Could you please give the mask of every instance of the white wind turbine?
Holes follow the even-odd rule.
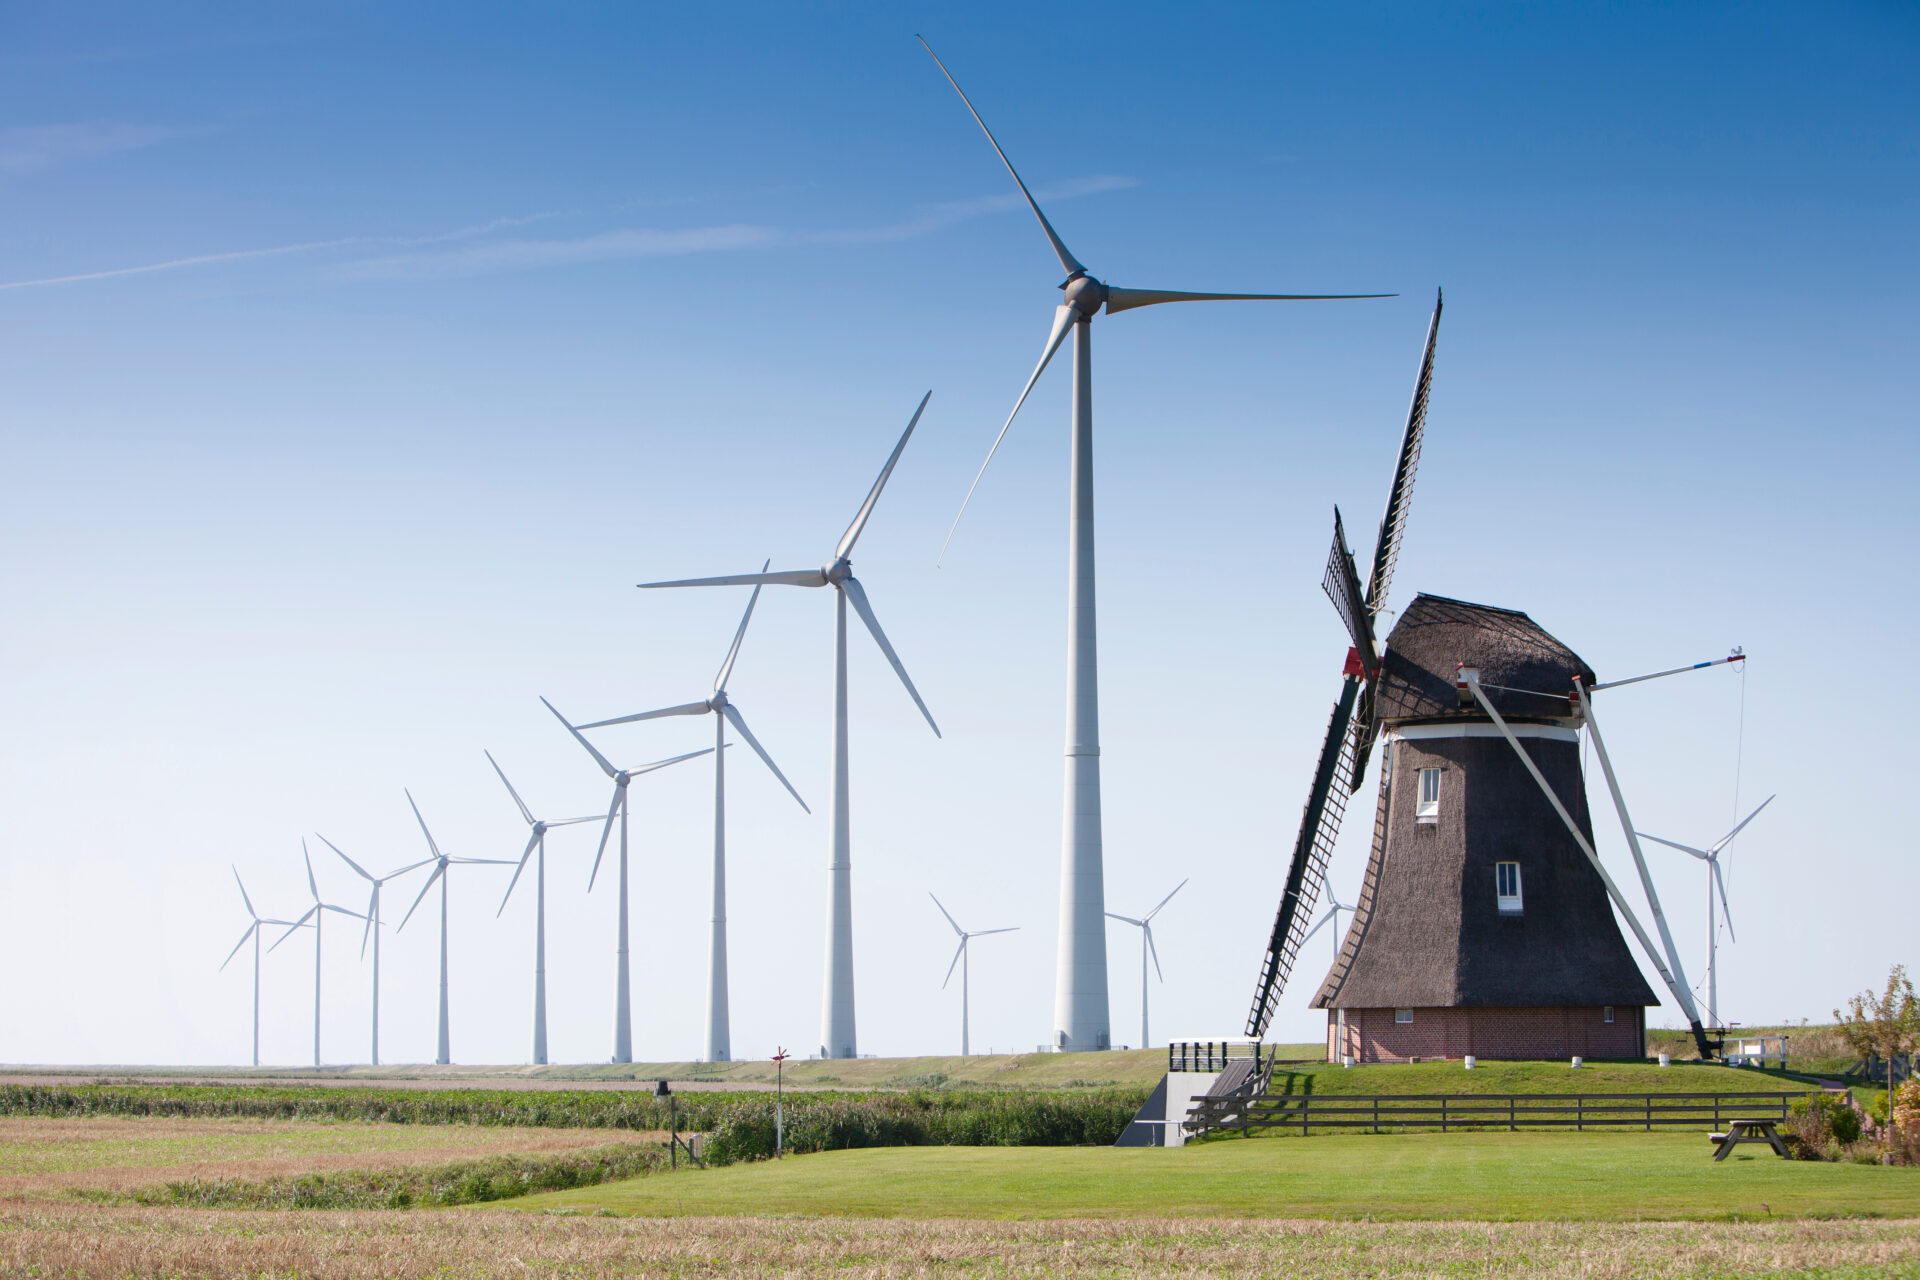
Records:
[[[1703,850],[1637,831],[1640,837],[1687,853],[1707,863],[1708,871],[1707,893],[1709,957],[1707,965],[1707,1024],[1717,1027],[1721,1025],[1717,1001],[1717,926],[1714,902],[1716,888],[1731,940],[1735,940],[1731,917],[1719,861],[1720,854],[1741,831],[1776,797],[1771,795],[1720,840]]]
[[[282,919],[259,917],[238,875],[237,868],[232,868],[251,921],[238,943],[220,967],[222,971],[250,938],[254,942],[253,993],[252,1066],[260,1066],[259,1052],[260,936],[263,925],[300,927]]]
[[[496,919],[502,914],[530,858],[535,858],[536,920],[532,1061],[536,1065],[547,1065],[546,978],[545,967],[546,941],[545,837],[550,828],[596,821],[600,815],[557,819],[535,819],[490,752],[484,752],[530,829],[530,837],[496,914]],[[624,925],[625,907],[625,859],[622,855],[622,916]],[[615,800],[624,800],[624,786]],[[624,927],[621,952],[624,956]]]
[[[954,966],[960,966],[963,978],[962,1003],[962,1035],[961,1056],[970,1056],[969,1029],[970,974],[969,969],[969,943],[973,938],[1018,930],[1018,926],[982,931],[967,931],[962,929],[935,896],[930,893],[930,897],[960,939],[958,947],[942,985],[943,991],[950,982]]]
[[[811,811],[750,730],[736,705],[730,700],[726,688],[761,589],[756,585],[725,659],[715,679],[712,695],[706,700],[608,719],[569,729],[582,730],[667,717],[713,714],[715,723],[714,848],[712,866],[712,895],[705,1055],[701,1061],[720,1062],[730,1061],[730,1024],[728,988],[726,910],[724,733],[729,723],[806,812]]]
[[[1352,905],[1340,903],[1330,886],[1326,889],[1329,903],[1328,911],[1302,936],[1299,945],[1303,947],[1305,942],[1329,923],[1333,923],[1333,936],[1335,952],[1337,956],[1343,943],[1343,935],[1340,929],[1339,918],[1342,911],[1351,914],[1355,909]]]
[[[1068,250],[958,84],[934,54],[934,59],[973,115],[1029,205],[1067,277],[1042,354],[962,503],[961,514],[1028,394],[1068,334],[1073,333],[1072,432],[1069,511],[1068,682],[1060,919],[1055,992],[1055,1047],[1064,1051],[1108,1048],[1109,1030],[1099,764],[1092,436],[1090,320],[1104,307],[1109,315],[1149,305],[1190,301],[1261,300],[1324,300],[1394,295],[1291,295],[1200,293],[1119,288],[1096,279]]]
[[[380,877],[374,877],[324,836],[315,834],[358,874],[371,883],[371,889],[366,924],[363,930],[362,957],[366,954],[369,938],[373,949],[371,1015],[371,1065],[379,1066],[380,934],[381,921],[380,916],[381,893],[384,883],[428,864],[432,859],[421,860]]]
[[[1133,918],[1110,912],[1105,913],[1107,917],[1134,925],[1142,930],[1141,973],[1142,977],[1141,1014],[1141,1039],[1138,1048],[1150,1048],[1148,1009],[1148,985],[1147,966],[1150,953],[1155,973],[1164,981],[1151,933],[1151,921],[1189,880],[1184,880],[1143,917]]]
[[[440,850],[408,789],[407,798],[431,852],[434,870],[397,928],[402,931],[436,881],[441,885],[440,912],[438,1026],[436,1064],[450,1065],[449,987],[448,969],[448,872],[451,865],[515,865],[511,860],[483,859],[447,856]]]
[[[851,571],[850,556],[929,400],[930,390],[921,402],[853,520],[834,548],[832,561],[824,568],[661,582],[639,584],[648,588],[772,584],[835,589],[834,719],[828,917],[820,1053],[823,1058],[851,1058],[857,1056],[851,901],[851,879],[847,635],[847,607],[851,604],[937,737],[941,733],[877,620],[865,592]]]
[[[614,792],[587,887],[591,893],[616,816],[620,824],[619,875],[617,914],[616,967],[613,1063],[632,1062],[629,939],[628,787],[632,779],[669,766],[713,752],[715,748],[706,748],[626,770],[619,770],[585,738],[583,734],[544,698],[540,699],[614,782]],[[542,942],[541,963],[544,955]]]
[[[315,934],[314,1037],[314,1067],[321,1067],[321,993],[323,924],[324,912],[331,911],[354,918],[366,919],[361,914],[337,905],[325,903],[319,895],[304,837],[302,843],[303,857],[314,905],[287,930],[268,950],[275,949],[302,926],[311,921]]]

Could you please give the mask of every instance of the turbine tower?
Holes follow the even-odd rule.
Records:
[[[583,734],[544,698],[540,699],[614,782],[614,791],[587,888],[591,893],[616,816],[620,824],[619,879],[617,918],[615,1005],[613,1063],[632,1062],[629,939],[628,787],[633,778],[712,752],[711,747],[626,770],[619,770],[585,738]],[[543,964],[543,942],[539,960]]]
[[[321,997],[323,921],[325,911],[332,911],[354,918],[366,918],[346,908],[324,902],[319,895],[305,840],[302,838],[302,851],[314,905],[287,930],[268,950],[275,949],[301,927],[310,921],[315,931],[314,1043],[313,1065],[317,1068],[321,1066]]]
[[[1708,871],[1707,895],[1709,956],[1707,966],[1707,1023],[1716,1028],[1723,1026],[1717,1000],[1717,926],[1714,899],[1717,888],[1723,917],[1728,927],[1730,940],[1735,940],[1730,911],[1719,862],[1720,854],[1743,829],[1776,797],[1770,795],[1731,831],[1707,849],[1703,850],[1637,831],[1640,837],[1687,853],[1707,863]]]
[[[431,852],[434,869],[397,929],[402,930],[437,880],[441,886],[440,915],[438,1028],[436,1064],[447,1065],[451,1063],[450,1048],[448,961],[448,893],[449,869],[451,865],[514,865],[511,860],[483,859],[448,856],[441,852],[408,789],[406,795]]]
[[[756,584],[730,648],[714,682],[712,694],[707,700],[629,715],[578,726],[576,731],[659,718],[713,714],[715,725],[714,839],[705,1056],[702,1061],[721,1062],[730,1061],[730,1022],[728,992],[726,912],[724,732],[729,723],[806,812],[811,811],[748,728],[736,705],[730,700],[726,688],[761,588]]]
[[[1150,1048],[1148,1008],[1148,989],[1147,966],[1150,953],[1155,973],[1164,981],[1153,940],[1150,922],[1189,880],[1184,880],[1143,917],[1132,918],[1109,912],[1105,914],[1110,918],[1134,925],[1142,930],[1141,974],[1142,978],[1141,1017],[1141,1038],[1138,1048]]]
[[[260,978],[260,935],[262,927],[266,925],[300,927],[286,920],[259,917],[238,875],[237,868],[232,868],[251,922],[239,941],[220,967],[221,972],[250,938],[254,942],[252,1066],[259,1067],[259,1000]]]
[[[937,737],[941,733],[877,620],[865,592],[850,568],[851,554],[929,400],[930,390],[921,402],[853,520],[834,548],[832,560],[825,568],[639,584],[646,588],[773,584],[815,588],[831,586],[835,589],[834,715],[828,917],[820,1049],[822,1058],[852,1058],[857,1056],[852,924],[847,639],[847,607],[851,604]]]
[[[930,893],[930,897],[960,939],[958,947],[942,985],[943,991],[950,982],[954,967],[958,965],[961,969],[963,979],[962,998],[962,1032],[961,1057],[970,1056],[969,1027],[970,974],[968,961],[970,940],[977,937],[1019,930],[1017,926],[990,930],[969,932],[962,929],[935,896]]]
[[[1068,660],[1060,918],[1056,976],[1054,1049],[1068,1051],[1107,1049],[1110,1041],[1106,961],[1098,731],[1092,413],[1091,319],[1104,307],[1108,314],[1170,302],[1245,300],[1323,300],[1391,296],[1198,293],[1120,288],[1098,281],[1067,249],[982,119],[937,55],[932,55],[1020,189],[1067,277],[1041,356],[967,493],[961,514],[1025,399],[1070,331],[1073,335],[1072,426],[1069,508]]]
[[[317,836],[350,867],[371,884],[369,907],[366,917],[367,923],[363,931],[362,958],[366,952],[369,938],[373,949],[371,1013],[371,1065],[380,1066],[379,1050],[380,948],[380,907],[383,884],[431,862],[431,858],[415,862],[381,877],[374,877],[323,835]]]

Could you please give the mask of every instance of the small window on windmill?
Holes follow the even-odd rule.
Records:
[[[1520,865],[1516,862],[1498,862],[1496,868],[1497,909],[1504,914],[1521,914],[1523,905]]]
[[[1416,821],[1422,823],[1437,823],[1442,770],[1438,768],[1424,768],[1419,771]]]
[[[1395,1020],[1396,1024],[1411,1024],[1413,1021],[1413,1009],[1395,1009]]]
[[[1615,1020],[1615,1010],[1613,1006],[1605,1006],[1603,1009],[1603,1023],[1612,1024]]]

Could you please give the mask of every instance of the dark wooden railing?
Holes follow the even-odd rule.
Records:
[[[1791,1101],[1807,1095],[1803,1092],[1746,1092],[1736,1093],[1531,1094],[1521,1095],[1272,1095],[1197,1099],[1183,1127],[1191,1134],[1233,1129],[1245,1134],[1256,1128],[1288,1128],[1309,1134],[1315,1129],[1344,1129],[1479,1128],[1642,1127],[1650,1131],[1656,1126],[1720,1126],[1733,1119],[1787,1120]]]

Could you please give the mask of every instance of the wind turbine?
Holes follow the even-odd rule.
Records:
[[[315,834],[357,873],[372,884],[361,952],[363,959],[370,939],[373,951],[371,1017],[371,1065],[379,1066],[380,935],[378,931],[381,925],[380,916],[381,891],[384,883],[426,865],[434,859],[421,860],[380,877],[374,877],[324,836]]]
[[[639,584],[646,588],[772,584],[835,589],[834,721],[830,853],[830,885],[820,1053],[823,1058],[854,1058],[857,1054],[851,906],[847,627],[847,607],[851,604],[937,737],[941,733],[877,620],[865,592],[851,571],[850,556],[930,398],[930,390],[920,403],[853,520],[834,548],[832,560],[825,568],[756,574]]]
[[[1070,330],[1073,335],[1072,432],[1069,511],[1068,682],[1060,921],[1055,994],[1055,1049],[1104,1050],[1109,1042],[1099,764],[1092,433],[1090,320],[1104,307],[1109,315],[1145,306],[1174,302],[1245,300],[1324,300],[1394,296],[1200,293],[1120,288],[1098,281],[1067,249],[974,107],[937,56],[932,55],[1020,189],[1067,277],[1041,356],[967,493],[961,515],[1023,403]]]
[[[450,1065],[449,989],[448,976],[448,872],[451,865],[514,865],[512,860],[483,859],[447,856],[440,850],[409,791],[405,791],[407,798],[429,847],[435,868],[398,927],[402,931],[436,881],[441,885],[440,907],[438,1031],[436,1064]]]
[[[715,726],[714,848],[712,870],[712,893],[705,1062],[730,1061],[730,1025],[728,991],[726,916],[724,732],[729,723],[806,812],[811,811],[750,730],[736,705],[730,700],[726,688],[761,589],[756,585],[725,659],[714,682],[712,695],[706,700],[628,715],[570,728],[577,731],[666,717],[713,714]]]
[[[1148,992],[1147,965],[1150,952],[1155,973],[1164,981],[1151,933],[1151,921],[1189,880],[1185,879],[1142,918],[1131,918],[1111,912],[1104,913],[1110,918],[1134,925],[1142,930],[1142,960],[1141,1039],[1139,1048],[1150,1048],[1148,1012]]]
[[[943,991],[950,981],[955,964],[960,966],[963,978],[962,1021],[962,1039],[961,1056],[970,1056],[969,1023],[970,976],[968,963],[969,943],[973,938],[1012,931],[1018,931],[1018,927],[969,932],[962,929],[935,896],[930,893],[930,897],[959,937],[960,942],[942,985]]]
[[[631,1031],[629,937],[628,787],[633,778],[715,751],[709,747],[627,770],[619,770],[585,738],[583,734],[543,697],[542,702],[614,782],[614,791],[587,888],[592,889],[616,816],[620,826],[619,873],[616,957],[616,1000],[612,1062],[631,1063]],[[544,926],[538,963],[544,967]],[[542,841],[542,865],[544,861],[544,845]]]
[[[496,919],[502,913],[529,859],[537,854],[536,871],[536,925],[532,1062],[537,1065],[547,1065],[545,950],[546,936],[545,911],[545,836],[550,828],[596,821],[598,814],[572,818],[536,820],[491,754],[483,751],[522,815],[531,828],[530,838],[496,914]],[[624,860],[623,856],[623,898],[622,911],[624,916]]]
[[[1708,888],[1707,892],[1709,955],[1707,967],[1708,1005],[1707,1013],[1710,1025],[1721,1026],[1717,998],[1717,927],[1714,902],[1716,888],[1731,940],[1735,940],[1731,917],[1719,861],[1720,854],[1741,831],[1776,797],[1771,795],[1726,835],[1704,850],[1636,831],[1640,837],[1687,853],[1708,863]]]
[[[1352,905],[1340,903],[1330,887],[1327,891],[1329,906],[1329,910],[1301,937],[1301,946],[1330,922],[1333,924],[1333,935],[1336,954],[1340,951],[1343,936],[1340,929],[1339,918],[1342,912],[1352,913],[1355,909]]]
[[[266,925],[300,927],[286,920],[258,917],[235,867],[233,871],[251,921],[238,943],[220,967],[221,972],[250,938],[254,942],[252,1066],[260,1066],[259,1042],[260,936],[261,928]]]
[[[302,851],[314,905],[277,940],[269,950],[275,949],[310,919],[315,932],[314,1067],[321,1067],[321,994],[323,922],[325,911],[332,911],[354,918],[366,918],[346,908],[324,902],[319,895],[305,840],[302,838]]]

